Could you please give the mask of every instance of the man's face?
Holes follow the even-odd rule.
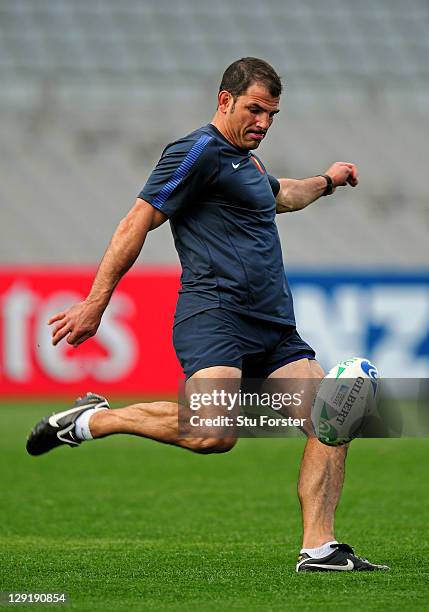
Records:
[[[238,147],[249,150],[257,148],[265,136],[274,119],[274,115],[279,111],[279,97],[272,97],[268,90],[263,84],[253,83],[249,87],[245,93],[234,100],[230,94],[228,94],[229,98],[225,100],[225,126],[231,141]]]

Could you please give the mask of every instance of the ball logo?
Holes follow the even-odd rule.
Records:
[[[373,391],[373,395],[375,396],[377,388],[377,383],[378,373],[377,369],[373,364],[368,361],[363,360],[361,363],[361,367],[364,373],[371,379],[371,383]]]
[[[363,371],[367,374],[367,376],[373,379],[377,379],[378,375],[378,373],[377,369],[373,364],[368,361],[362,361],[361,363],[361,367]]]
[[[359,358],[355,358],[352,358],[344,360],[338,364],[338,367],[343,367],[345,368],[359,361]]]

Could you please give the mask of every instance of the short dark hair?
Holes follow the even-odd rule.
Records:
[[[282,86],[281,79],[272,66],[265,61],[254,57],[246,57],[233,62],[225,71],[219,88],[219,92],[225,90],[229,92],[235,99],[246,92],[249,86],[254,83],[261,83],[266,87],[272,97],[280,97],[282,90]]]

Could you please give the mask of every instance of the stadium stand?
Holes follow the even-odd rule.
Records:
[[[429,124],[429,3],[425,0],[411,0],[405,5],[397,0],[300,0],[278,0],[235,2],[200,0],[145,0],[36,0],[3,0],[0,4],[0,159],[3,177],[1,183],[0,262],[92,262],[99,259],[116,224],[133,201],[166,143],[210,120],[215,104],[215,95],[221,72],[232,60],[248,54],[266,58],[283,74],[286,88],[277,124],[259,153],[272,173],[281,176],[301,176],[321,172],[335,159],[355,160],[361,171],[361,186],[300,214],[278,218],[287,263],[294,265],[366,265],[415,266],[427,264],[427,236],[429,212],[426,184],[427,128]],[[177,261],[167,226],[151,235],[142,260],[149,262],[173,263]]]

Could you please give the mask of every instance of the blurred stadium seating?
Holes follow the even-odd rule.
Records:
[[[429,219],[427,188],[427,129],[429,125],[429,4],[427,0],[358,0],[278,0],[235,2],[200,0],[34,0],[2,0],[0,4],[0,127],[1,197],[0,262],[91,262],[99,259],[117,222],[133,202],[165,144],[211,119],[221,72],[231,61],[249,54],[268,59],[283,76],[286,87],[280,116],[260,154],[270,171],[277,176],[303,176],[323,172],[336,158],[357,162],[361,175],[361,186],[302,213],[278,218],[287,265],[381,265],[413,267],[427,264],[427,234]],[[167,226],[150,235],[142,261],[168,263],[177,261]]]

